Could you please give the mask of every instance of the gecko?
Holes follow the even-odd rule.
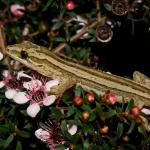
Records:
[[[103,71],[90,68],[91,67],[84,66],[61,58],[55,54],[50,51],[45,47],[40,46],[28,41],[24,41],[24,42],[18,44],[8,45],[7,48],[7,55],[16,61],[17,61],[29,68],[36,71],[41,74],[45,76],[54,78],[59,80],[59,85],[54,87],[51,92],[60,97],[66,90],[76,85],[78,86],[79,85],[83,87],[83,89],[93,91],[99,95],[103,94],[109,90],[116,94],[117,100],[119,102],[126,102],[132,99],[134,100],[135,104],[141,107],[145,106],[150,107],[150,86],[148,86],[139,82],[134,81],[134,80],[119,76],[113,74],[109,74]],[[136,75],[136,71],[134,74],[134,78],[137,79]],[[138,72],[137,75],[139,74]]]

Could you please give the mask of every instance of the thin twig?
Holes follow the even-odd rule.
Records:
[[[6,46],[5,40],[4,29],[2,25],[0,25],[0,49],[1,47],[0,51],[5,55],[6,53],[6,49],[5,44]]]
[[[81,36],[87,32],[89,28],[93,28],[97,26],[98,22],[96,19],[95,21],[88,25],[83,27],[80,32],[75,34],[75,35],[71,37],[70,42],[70,43],[74,42],[80,38]],[[58,53],[64,49],[67,45],[67,43],[63,43],[59,45],[59,46],[52,50],[53,53]]]
[[[100,6],[100,0],[96,0],[96,8],[98,12],[97,17],[98,23],[101,19],[101,15]]]
[[[28,35],[30,38],[38,35],[39,34],[41,33],[39,31],[35,31],[37,32],[34,32]]]
[[[10,63],[9,59],[8,55],[7,57],[6,48],[6,41],[4,32],[4,28],[3,25],[0,25],[0,51],[3,53],[4,57],[3,63],[8,66],[8,68],[10,71],[11,73],[11,67],[9,61]]]

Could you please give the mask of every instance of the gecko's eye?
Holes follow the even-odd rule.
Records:
[[[21,57],[22,59],[26,59],[28,56],[27,52],[25,51],[21,51]]]

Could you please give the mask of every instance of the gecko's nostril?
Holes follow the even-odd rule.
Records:
[[[21,55],[20,53],[22,59],[26,59],[28,56],[28,55],[26,51],[21,51]]]

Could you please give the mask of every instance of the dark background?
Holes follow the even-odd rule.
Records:
[[[132,36],[132,27],[131,22],[132,21],[124,23],[120,28],[113,29],[114,31],[114,35],[111,41],[107,44],[101,43],[93,44],[92,49],[100,58],[100,65],[101,65],[107,70],[113,73],[114,74],[122,76],[127,76],[132,77],[133,71],[137,70],[141,72],[150,77],[150,56],[149,52],[150,48],[150,36],[149,25],[142,22],[139,22],[135,23],[134,29],[134,33]]]

